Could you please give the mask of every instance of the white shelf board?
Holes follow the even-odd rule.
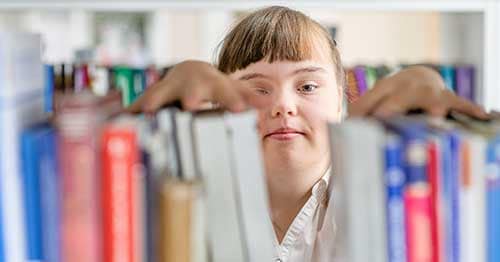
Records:
[[[394,1],[386,0],[379,1],[359,0],[340,0],[292,1],[244,1],[240,0],[228,1],[208,1],[192,0],[184,1],[150,0],[145,1],[133,0],[89,1],[75,0],[71,1],[31,0],[19,0],[14,2],[8,2],[0,1],[0,9],[29,9],[33,8],[40,9],[84,9],[100,11],[150,11],[160,9],[198,9],[237,10],[244,10],[273,5],[283,5],[298,8],[330,8],[338,10],[353,11],[363,10],[370,11],[426,11],[449,12],[481,12],[485,10],[489,0],[478,1],[456,0],[398,0]]]

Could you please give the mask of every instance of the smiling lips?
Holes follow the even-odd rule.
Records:
[[[264,139],[269,138],[270,138],[281,141],[285,141],[293,139],[299,136],[305,135],[305,133],[299,131],[292,128],[279,128],[269,133],[264,136]]]

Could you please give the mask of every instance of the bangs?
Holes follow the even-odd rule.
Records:
[[[226,37],[222,43],[222,48],[218,58],[218,67],[220,71],[227,73],[232,73],[238,70],[246,68],[249,65],[265,58],[269,63],[276,61],[292,61],[296,62],[311,59],[318,50],[318,43],[322,46],[326,44],[327,50],[335,50],[335,45],[326,30],[320,25],[305,15],[297,11],[284,7],[270,7],[255,12],[243,19]],[[333,61],[335,65],[338,61]]]

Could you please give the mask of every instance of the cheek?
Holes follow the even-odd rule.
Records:
[[[303,104],[302,109],[304,115],[308,118],[317,119],[322,121],[335,122],[339,122],[341,118],[341,110],[338,110],[342,107],[341,103],[341,99],[338,95],[338,93],[333,90],[325,90],[320,96],[316,96],[315,98],[310,100]]]

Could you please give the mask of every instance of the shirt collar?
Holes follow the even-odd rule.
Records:
[[[318,200],[322,200],[325,197],[329,182],[331,174],[331,165],[323,175],[319,181],[315,183],[312,189],[312,195],[318,199]]]

